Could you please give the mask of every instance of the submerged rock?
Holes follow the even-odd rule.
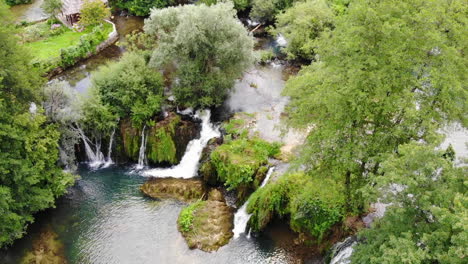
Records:
[[[21,263],[26,264],[63,264],[67,263],[64,254],[64,247],[62,243],[58,239],[58,235],[54,232],[49,229],[42,231],[38,238],[33,241],[33,246],[32,251],[26,253],[23,258]]]
[[[227,244],[233,235],[233,209],[227,205],[222,194],[219,190],[214,189],[208,195],[209,199],[206,201],[200,201],[190,205],[182,210],[179,216],[178,225],[179,230],[186,240],[189,247],[192,248],[197,248],[206,251],[216,251],[222,246]]]
[[[158,199],[167,199],[171,198],[186,202],[195,201],[201,199],[205,196],[206,190],[203,182],[199,179],[188,179],[166,178],[152,178],[143,184],[140,188],[143,193],[150,197]]]

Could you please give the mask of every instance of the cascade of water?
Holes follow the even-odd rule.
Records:
[[[204,148],[207,144],[210,139],[220,136],[219,128],[214,126],[210,121],[211,112],[209,110],[205,110],[201,112],[199,111],[193,116],[202,120],[202,126],[200,134],[200,138],[191,140],[187,146],[186,151],[179,164],[170,168],[163,169],[159,168],[151,169],[143,171],[142,176],[153,177],[163,177],[186,178],[191,178],[196,176],[201,155]]]
[[[111,134],[109,142],[108,153],[106,161],[103,167],[106,168],[113,164],[114,163],[111,157],[112,152],[112,148],[115,132],[115,128],[114,128]]]
[[[356,241],[356,237],[349,237],[343,241],[336,244],[332,247],[332,258],[330,262],[330,264],[348,264],[351,262],[350,258],[354,250],[354,246],[357,242]]]
[[[147,137],[146,139],[145,134],[146,124],[143,128],[141,136],[141,144],[139,152],[139,155],[138,164],[136,168],[139,169],[143,169],[146,164],[146,158],[145,153],[146,149]]]
[[[85,152],[89,162],[88,165],[92,168],[97,168],[101,166],[105,161],[104,160],[104,156],[100,150],[100,140],[96,139],[96,145],[95,143],[96,151],[93,151],[93,150],[90,145],[90,141],[86,136],[83,131],[79,128],[78,127],[78,132],[84,143],[85,148]]]
[[[276,43],[277,43],[279,47],[286,47],[288,42],[287,41],[283,35],[282,34],[278,34],[276,41]]]
[[[234,238],[239,238],[240,234],[245,233],[248,222],[251,216],[252,215],[247,212],[247,202],[245,202],[238,210],[234,216],[234,229],[233,227]],[[261,185],[259,189],[264,187],[268,182],[275,168],[276,167],[270,167],[268,171],[266,176]],[[250,229],[248,233],[248,239],[250,236]]]

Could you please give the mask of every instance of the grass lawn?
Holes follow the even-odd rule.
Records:
[[[37,59],[47,59],[57,57],[60,55],[60,49],[68,47],[77,44],[79,41],[81,36],[86,34],[92,32],[92,28],[88,28],[81,32],[76,32],[68,28],[67,31],[59,35],[50,37],[45,39],[30,43],[26,43],[25,46],[31,50],[31,54]],[[113,30],[113,26],[109,23],[105,22],[104,24],[105,34],[108,35]]]

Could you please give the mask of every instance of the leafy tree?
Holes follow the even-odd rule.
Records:
[[[106,7],[106,6],[102,1],[98,0],[86,0],[82,5],[80,12],[80,18],[79,23],[84,26],[91,26],[95,25],[100,24],[102,23],[104,19],[110,17],[111,13],[110,12],[110,8]]]
[[[88,110],[92,112],[96,111],[102,114],[102,128],[111,126],[106,124],[117,118],[111,116],[114,114],[118,117],[124,118],[129,117],[138,125],[142,125],[156,114],[160,112],[161,104],[163,97],[163,80],[160,73],[149,68],[146,60],[142,55],[135,53],[126,53],[118,62],[114,62],[100,68],[98,72],[92,76],[93,87],[99,98],[96,103],[90,105]],[[94,114],[89,116],[93,121],[95,118]],[[96,98],[96,94],[92,97]]]
[[[62,5],[63,5],[62,0],[44,0],[44,1],[41,6],[41,7],[44,11],[46,13],[50,15],[55,17],[60,11],[61,13]]]
[[[38,102],[40,97],[38,91],[43,82],[37,69],[30,65],[28,52],[19,46],[13,30],[14,26],[6,5],[0,1],[0,47],[0,62],[2,66],[0,72],[0,133],[0,247],[8,246],[15,239],[22,237],[26,226],[34,220],[33,214],[54,205],[54,200],[65,192],[67,187],[73,182],[73,177],[56,165],[58,158],[58,143],[59,134],[54,125],[46,124],[46,117],[41,113],[41,109],[30,108],[32,102]]]
[[[179,104],[204,107],[219,105],[223,102],[229,89],[233,86],[234,82],[251,63],[253,56],[253,41],[243,26],[237,19],[231,3],[221,3],[209,7],[205,5],[190,5],[160,9],[154,9],[150,17],[146,22],[144,28],[146,33],[151,35],[158,39],[158,45],[153,52],[150,65],[157,68],[167,65],[175,65],[177,69],[177,79],[172,90]]]
[[[400,145],[413,141],[437,142],[436,130],[447,122],[457,120],[468,126],[468,91],[466,87],[467,65],[466,54],[467,18],[461,15],[467,11],[467,6],[461,1],[440,2],[436,1],[379,1],[357,0],[352,2],[345,14],[336,19],[336,28],[321,37],[317,42],[319,61],[303,69],[298,76],[289,80],[285,92],[291,99],[288,109],[290,124],[297,127],[314,127],[308,137],[299,161],[310,171],[334,178],[346,186],[347,211],[358,212],[365,209],[365,195],[360,188],[371,182],[373,176],[379,169],[386,154],[394,152]]]
[[[170,4],[170,0],[131,0],[129,1],[117,1],[116,5],[120,8],[128,10],[131,14],[133,14],[137,16],[148,16],[150,13],[152,8],[162,8],[166,7]]]
[[[263,22],[270,22],[274,21],[276,15],[282,11],[292,6],[296,0],[252,0],[252,9],[250,15],[253,19]]]
[[[232,0],[234,7],[236,10],[241,11],[245,10],[251,6],[251,0]],[[197,4],[201,4],[212,5],[223,2],[227,2],[231,0],[219,0],[221,1],[215,0],[200,0],[197,3]]]
[[[314,50],[316,47],[316,40],[323,31],[333,28],[334,15],[332,9],[330,8],[325,0],[307,0],[309,1],[295,3],[294,6],[277,16],[276,28],[271,32],[274,34],[283,34],[288,41],[288,46],[284,49],[290,59],[295,59],[300,58],[309,60],[313,59],[314,54]]]
[[[7,5],[11,6],[22,4],[28,4],[32,2],[32,0],[5,0],[6,4],[9,4]]]
[[[393,204],[382,219],[374,224],[372,228],[362,232],[361,237],[366,240],[357,246],[352,258],[354,263],[465,263],[466,261],[468,239],[466,231],[468,227],[467,217],[468,213],[468,186],[466,181],[467,167],[456,168],[449,159],[445,158],[441,151],[435,151],[433,146],[412,143],[400,146],[399,151],[382,164],[381,173],[375,180],[379,189],[388,190],[390,185],[398,184],[403,187],[397,192],[385,192],[387,201]]]

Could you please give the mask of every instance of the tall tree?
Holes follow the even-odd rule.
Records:
[[[0,48],[0,95],[0,156],[0,248],[9,244],[14,240],[21,237],[28,223],[32,223],[34,213],[54,205],[55,198],[64,193],[66,188],[73,182],[73,177],[57,166],[58,154],[58,142],[59,134],[54,125],[46,124],[46,120],[40,109],[36,109],[34,102],[39,103],[39,93],[43,80],[37,70],[29,64],[27,51],[17,44],[17,40],[14,33],[14,27],[6,6],[2,1],[0,4]]]
[[[229,89],[233,86],[234,82],[252,62],[253,54],[253,39],[248,35],[246,30],[237,18],[232,3],[222,3],[211,6],[202,5],[190,5],[160,9],[154,9],[150,17],[145,23],[145,32],[158,39],[158,44],[153,53],[150,63],[152,67],[161,67],[165,65],[174,65],[177,69],[177,79],[174,84],[173,91],[179,104],[205,107],[219,105],[223,102]]]
[[[289,80],[284,93],[292,98],[288,108],[290,124],[299,127],[314,126],[309,135],[300,160],[310,170],[321,172],[324,177],[333,177],[346,186],[348,201],[348,211],[362,210],[364,205],[360,187],[372,181],[371,174],[377,172],[386,153],[392,153],[402,144],[415,140],[430,142],[436,142],[435,131],[447,122],[457,120],[468,126],[468,90],[466,86],[467,69],[466,50],[468,32],[465,2],[460,0],[448,1],[404,0],[400,1],[380,0],[356,0],[351,3],[345,15],[337,17],[335,29],[322,37],[317,43],[318,62],[304,68],[298,76]]]
[[[391,186],[399,185],[401,190],[385,192],[386,202],[392,203],[383,218],[373,225],[372,229],[364,230],[361,235],[363,242],[358,244],[352,258],[354,263],[367,263],[371,264],[384,263],[466,263],[468,236],[467,232],[468,226],[468,186],[466,181],[467,167],[454,167],[451,160],[440,151],[434,151],[434,146],[414,143],[400,146],[398,153],[393,155],[382,164],[381,172],[386,176],[376,176],[377,188],[381,190],[389,190]]]

